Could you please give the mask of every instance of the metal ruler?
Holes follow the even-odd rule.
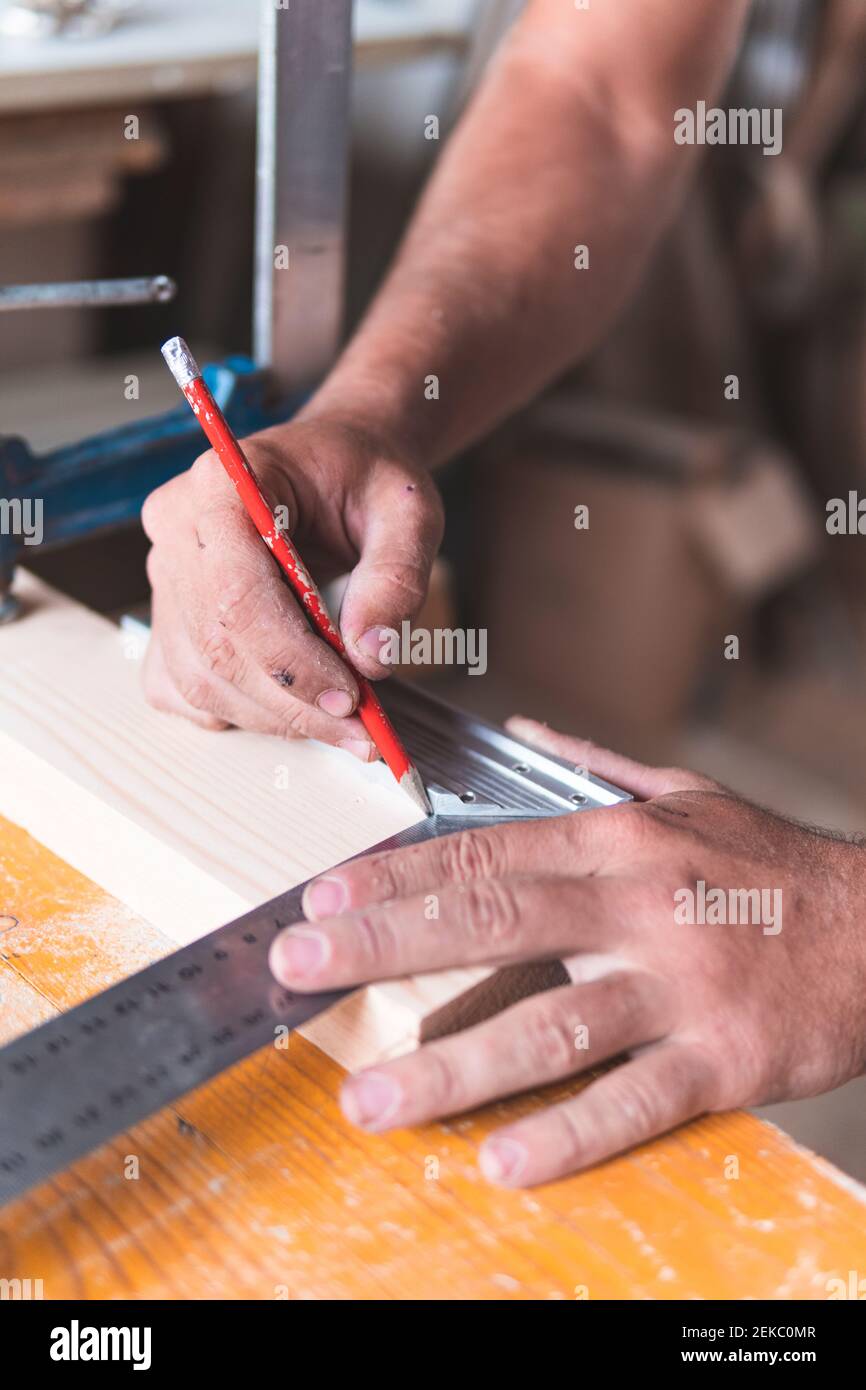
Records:
[[[302,884],[163,959],[0,1049],[0,1203],[9,1201],[102,1144],[331,1006],[350,991],[300,996],[279,987],[268,970],[268,950],[276,932],[301,918]],[[414,688],[390,682],[385,697],[388,710],[427,783],[435,815],[373,847],[372,852],[397,848],[479,826],[612,805],[630,799],[628,794]]]

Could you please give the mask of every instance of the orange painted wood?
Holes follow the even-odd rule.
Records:
[[[341,1070],[308,1042],[294,1038],[286,1051],[268,1048],[0,1212],[0,1278],[42,1279],[45,1297],[264,1298],[733,1298],[827,1298],[826,1280],[866,1268],[866,1193],[773,1128],[741,1113],[705,1119],[592,1172],[538,1190],[513,1193],[491,1189],[474,1166],[478,1142],[498,1122],[543,1104],[544,1096],[521,1098],[451,1122],[383,1137],[366,1137],[345,1123],[335,1101]],[[0,819],[0,1042],[168,952],[171,943],[21,830]]]

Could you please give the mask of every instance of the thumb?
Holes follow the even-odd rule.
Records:
[[[520,716],[513,716],[505,722],[508,732],[527,743],[579,766],[642,799],[648,799],[681,791],[714,789],[716,784],[699,774],[679,769],[652,767],[598,746],[587,740],[555,732],[542,723]]]
[[[375,678],[388,672],[387,647],[382,645],[390,631],[399,633],[402,622],[413,618],[421,607],[428,591],[431,569],[443,535],[442,507],[434,485],[427,478],[407,482],[404,473],[399,482],[377,487],[370,497],[361,521],[360,560],[351,574],[341,609],[340,625],[350,656],[364,674]]]

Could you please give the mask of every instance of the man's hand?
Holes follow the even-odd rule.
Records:
[[[244,509],[216,456],[208,451],[187,472],[158,488],[146,501],[141,519],[153,546],[147,561],[153,592],[154,627],[144,671],[146,696],[157,708],[184,715],[206,728],[237,726],[290,737],[307,736],[341,746],[365,760],[376,753],[355,711],[358,697],[357,681],[327,643],[315,635]],[[353,570],[341,613],[341,631],[354,664],[368,677],[383,676],[377,633],[415,615],[424,598],[443,527],[441,503],[429,475],[365,429],[346,422],[314,418],[272,429],[244,441],[244,450],[272,505],[284,508],[287,528],[318,583]]]
[[[342,1102],[348,1118],[372,1131],[422,1123],[627,1057],[574,1097],[496,1132],[481,1148],[481,1171],[494,1182],[516,1187],[555,1179],[661,1134],[701,1113],[821,1093],[859,1074],[866,1066],[866,880],[863,847],[764,812],[695,773],[648,768],[517,719],[511,731],[617,782],[648,800],[552,819],[474,831],[349,864],[310,885],[303,905],[310,923],[281,932],[270,957],[276,978],[294,990],[316,991],[455,966],[562,958],[573,983],[518,1003],[497,1017],[348,1080]],[[429,894],[438,896],[438,920],[429,920]]]
[[[382,675],[375,629],[397,627],[419,609],[443,525],[433,485],[414,460],[431,465],[452,457],[553,381],[603,337],[676,207],[700,151],[675,144],[673,114],[678,107],[716,96],[733,61],[749,0],[623,0],[582,11],[559,0],[531,0],[512,28],[436,168],[385,282],[351,341],[297,422],[245,441],[251,462],[276,504],[288,506],[291,532],[318,581],[356,566],[340,622],[352,660],[368,676]],[[232,725],[341,743],[365,759],[372,747],[356,717],[356,683],[326,644],[312,636],[212,454],[148,498],[142,519],[154,546],[149,566],[154,593],[154,635],[144,674],[150,701],[212,729]],[[577,241],[592,251],[592,272],[577,269]]]

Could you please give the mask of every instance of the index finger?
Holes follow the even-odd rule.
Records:
[[[297,925],[280,930],[272,942],[269,959],[272,973],[287,989],[313,992],[456,967],[553,960],[585,951],[609,953],[626,935],[628,919],[627,906],[634,898],[620,880],[592,878],[580,880],[539,876],[490,880],[444,888],[432,896],[418,895],[338,916],[313,926]]]
[[[313,921],[372,904],[421,893],[434,888],[482,879],[534,873],[580,875],[604,873],[624,829],[620,807],[575,811],[567,815],[463,831],[398,850],[365,856],[338,867],[308,884],[301,905],[308,920]],[[619,813],[618,824],[612,820]]]

